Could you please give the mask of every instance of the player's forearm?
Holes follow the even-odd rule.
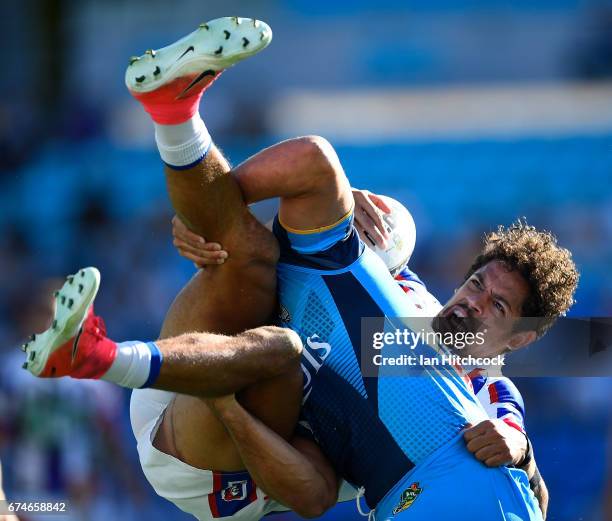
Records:
[[[250,414],[235,401],[229,406],[214,409],[230,434],[247,469],[257,484],[270,496],[303,517],[316,517],[322,514],[336,502],[338,486],[336,479],[332,481],[320,472],[307,456],[303,454]]]
[[[195,396],[212,398],[235,393],[256,382],[281,375],[299,363],[302,347],[299,337],[289,329],[270,326],[263,326],[232,337],[207,333],[191,333],[172,338],[160,340],[156,342],[163,355],[163,362],[159,376],[155,384],[156,388]]]
[[[518,465],[519,468],[525,471],[528,477],[530,486],[531,489],[537,499],[544,518],[546,518],[549,497],[547,487],[541,475],[537,466],[531,442],[528,440],[528,447],[524,462]]]
[[[546,519],[548,505],[549,499],[549,495],[547,487],[538,469],[534,462],[535,469],[532,476],[529,481],[531,489],[538,501],[544,519]]]

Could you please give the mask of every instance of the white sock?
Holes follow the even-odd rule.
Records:
[[[162,357],[158,347],[153,342],[145,343],[136,341],[117,343],[117,355],[111,366],[102,379],[124,387],[135,388],[148,387],[152,385],[157,378],[161,365]]]
[[[154,123],[155,129],[155,137],[159,152],[163,161],[171,167],[183,167],[191,165],[200,161],[205,157],[212,143],[210,135],[198,112],[191,119],[183,123],[176,125],[165,125]]]

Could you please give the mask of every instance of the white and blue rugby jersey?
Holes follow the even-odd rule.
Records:
[[[418,308],[404,293],[380,259],[361,242],[353,224],[353,216],[351,212],[334,225],[310,231],[293,230],[282,225],[277,217],[274,223],[274,232],[280,244],[281,255],[278,267],[280,314],[281,323],[297,332],[303,341],[304,396],[302,419],[323,451],[343,478],[358,487],[364,486],[366,502],[372,507],[411,469],[435,450],[455,438],[466,423],[477,423],[487,418],[476,398],[468,381],[455,371],[433,374],[423,369],[423,377],[363,377],[361,370],[361,317],[404,317],[427,316],[427,310]],[[421,344],[420,349],[434,353],[430,347]]]
[[[500,419],[520,431],[525,432],[525,409],[524,402],[519,390],[510,379],[499,375],[491,376],[485,368],[464,368],[478,400],[485,410],[490,419]],[[417,307],[426,311],[427,315],[432,317],[438,314],[442,307],[438,300],[427,290],[426,286],[416,274],[407,267],[394,277],[407,296]]]

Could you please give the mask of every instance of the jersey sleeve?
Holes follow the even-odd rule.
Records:
[[[509,425],[525,433],[525,411],[523,399],[519,391],[509,378],[501,377],[487,377],[477,370],[469,374],[477,398],[491,419],[500,419]]]
[[[415,288],[415,285],[426,289],[425,285],[419,277],[412,271],[406,266],[395,276],[395,279],[401,288],[407,293]]]
[[[297,230],[283,224],[278,215],[274,218],[273,231],[280,245],[280,262],[320,270],[330,270],[341,269],[353,263],[361,254],[365,246],[360,239],[356,230],[353,225],[354,219],[353,208],[347,214],[331,225],[309,230]]]

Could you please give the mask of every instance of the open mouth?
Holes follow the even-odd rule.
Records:
[[[477,318],[470,315],[469,309],[464,306],[457,304],[445,310],[443,314],[435,318],[432,324],[435,330],[443,334],[448,333],[456,334],[457,333],[477,333],[483,326],[483,322]]]

